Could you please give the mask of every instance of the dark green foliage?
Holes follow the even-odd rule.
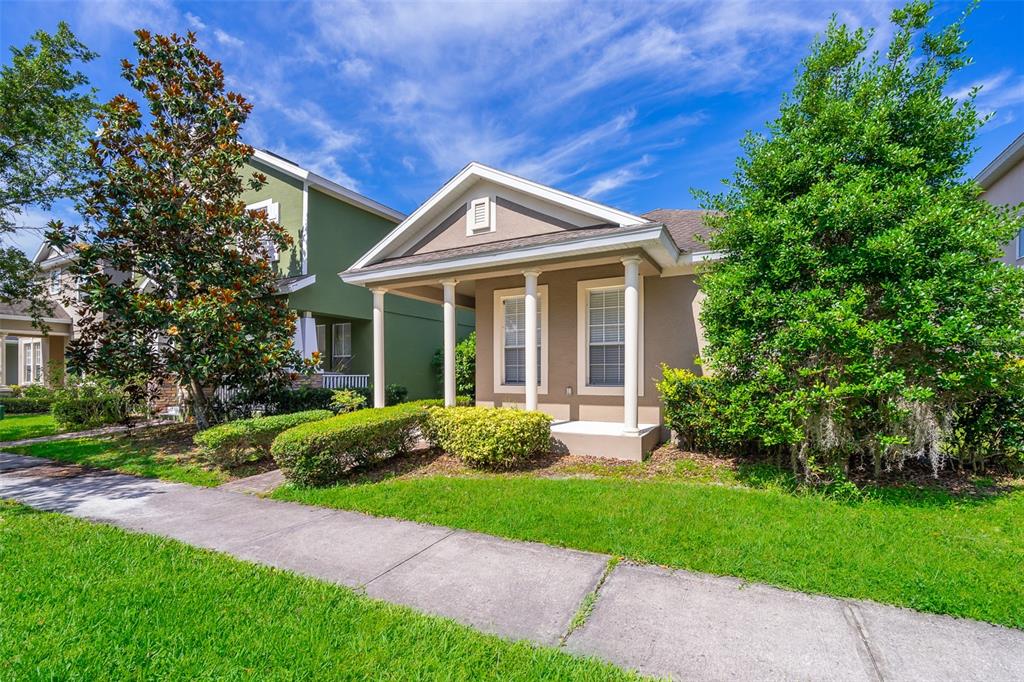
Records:
[[[246,461],[269,455],[271,445],[277,435],[288,429],[305,423],[319,421],[332,417],[334,413],[329,410],[310,410],[306,411],[238,420],[212,427],[196,434],[193,439],[194,443],[202,448],[207,459],[216,465],[227,467],[236,466]]]
[[[706,207],[713,210],[711,247],[728,255],[710,265],[699,281],[707,295],[702,319],[708,342],[706,364],[727,387],[731,429],[756,446],[788,452],[794,467],[872,461],[876,472],[912,457],[927,459],[938,469],[948,456],[966,460],[1007,454],[1019,446],[991,429],[1020,433],[1020,383],[1003,380],[1024,355],[1024,271],[995,262],[1023,222],[1012,211],[980,201],[978,186],[963,175],[980,122],[971,96],[961,103],[943,94],[951,75],[968,63],[960,21],[929,34],[930,4],[915,2],[893,12],[894,34],[886,55],[866,55],[869,34],[833,22],[815,46],[766,135],[750,134],[742,141],[744,153],[728,194],[702,197]]]
[[[551,448],[551,417],[544,413],[503,408],[471,407],[431,408],[426,425],[425,431],[432,444],[470,464],[482,466],[509,467],[522,462],[533,456],[549,452]]]
[[[1,244],[4,236],[14,231],[16,219],[30,205],[47,211],[59,199],[79,197],[89,179],[90,171],[85,145],[90,133],[87,123],[96,107],[94,91],[88,88],[88,78],[75,68],[97,57],[78,40],[65,22],[61,22],[53,35],[39,30],[24,48],[10,47],[10,62],[0,68],[0,303],[29,302],[32,315],[40,318],[48,314],[46,294],[37,277],[38,270],[18,248]]]
[[[85,429],[127,422],[131,414],[142,407],[136,397],[137,393],[105,379],[93,377],[87,378],[69,377],[55,391],[51,410],[57,426],[63,430]]]
[[[720,380],[712,376],[699,376],[686,369],[675,369],[662,365],[663,378],[656,385],[664,408],[665,422],[678,436],[683,448],[698,451],[720,451],[734,449],[742,444],[744,435],[733,432],[734,415],[729,414],[729,400],[728,387]]]
[[[0,396],[0,404],[4,405],[7,414],[38,414],[50,412],[53,401],[52,397],[41,398],[14,397]]]
[[[275,461],[288,480],[302,486],[323,486],[338,481],[348,470],[365,463],[382,460],[406,452],[411,447],[416,429],[426,420],[427,408],[419,403],[405,403],[397,406],[355,411],[325,420],[299,426],[283,432],[274,440],[271,450]]]
[[[456,391],[457,395],[475,398],[476,350],[476,331],[457,343],[455,349],[455,365]],[[443,374],[444,368],[444,358],[443,349],[439,349],[432,358],[432,363],[439,387],[443,388],[444,378]]]
[[[283,297],[276,296],[276,273],[267,256],[268,243],[281,252],[292,244],[284,228],[261,212],[247,210],[241,196],[246,188],[259,190],[267,177],[257,172],[246,178],[240,171],[254,151],[240,140],[240,132],[253,107],[242,96],[226,90],[223,68],[200,50],[194,36],[158,35],[136,31],[137,62],[122,61],[122,76],[143,99],[143,104],[118,94],[101,109],[99,133],[91,140],[90,157],[97,177],[81,200],[86,226],[53,230],[47,237],[61,248],[77,248],[71,272],[82,281],[76,306],[82,314],[79,335],[68,344],[68,367],[120,380],[141,374],[156,379],[172,377],[187,390],[191,411],[201,428],[213,421],[208,397],[221,387],[269,388],[289,384],[299,371],[308,371],[319,358],[303,361],[293,347],[294,316]],[[106,274],[110,270],[134,274],[120,282]]]

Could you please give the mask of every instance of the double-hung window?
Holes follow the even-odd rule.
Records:
[[[624,287],[616,287],[592,289],[587,292],[587,386],[622,386],[624,382],[624,321]]]
[[[61,289],[61,284],[62,270],[58,268],[51,271],[49,277],[49,291],[51,295],[56,295],[60,293]]]
[[[42,344],[41,340],[27,340],[22,342],[22,383],[27,384],[38,383],[42,381]]]
[[[270,199],[268,199],[251,205],[246,206],[247,210],[253,211],[262,215],[270,221],[275,222],[279,222],[279,204]],[[276,245],[272,239],[264,236],[261,240],[261,246],[269,262],[275,262],[279,261],[279,254]]]
[[[352,327],[350,322],[343,323],[334,323],[332,326],[332,369],[338,370],[343,369],[350,364],[352,356]]]
[[[494,382],[496,392],[524,393],[527,379],[526,366],[526,300],[523,288],[518,289],[498,290],[494,292]],[[537,297],[537,371],[536,380],[539,394],[547,394],[547,346],[546,342],[548,309],[547,285],[539,285]]]

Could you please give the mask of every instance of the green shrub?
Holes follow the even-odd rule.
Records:
[[[361,410],[344,414],[319,422],[301,425],[283,432],[274,440],[271,449],[275,462],[289,481],[304,486],[323,486],[336,482],[351,468],[373,461],[378,461],[407,451],[412,445],[417,430],[426,419],[427,409],[415,402],[390,407]]]
[[[434,445],[470,464],[488,466],[511,466],[534,455],[549,451],[551,435],[551,416],[542,413],[503,408],[469,407],[431,408],[426,427],[426,434]]]
[[[134,399],[126,386],[118,385],[109,380],[95,377],[68,377],[63,386],[55,389],[51,409],[56,425],[62,429],[86,429],[126,422],[131,414],[143,406],[138,400]]]
[[[0,405],[4,405],[7,414],[35,414],[50,412],[53,402],[53,398],[42,398],[9,397],[0,397]]]
[[[334,391],[330,406],[331,410],[336,414],[342,414],[352,412],[366,407],[367,403],[367,398],[360,392],[348,389]]]
[[[457,394],[475,397],[476,349],[476,333],[475,331],[455,345],[455,381]],[[444,379],[443,375],[444,367],[444,360],[443,349],[439,349],[434,355],[432,362],[438,386],[443,387]]]
[[[333,416],[333,412],[326,410],[312,410],[232,421],[201,431],[194,436],[193,442],[202,449],[205,457],[216,465],[226,467],[236,466],[244,462],[269,453],[271,445],[275,437],[286,430],[305,423],[324,420]]]
[[[408,390],[405,386],[397,384],[389,384],[385,386],[385,406],[394,406],[406,402],[408,394]],[[364,396],[367,401],[367,405],[373,405],[373,387],[369,386],[365,388],[350,389]]]
[[[55,390],[42,384],[29,384],[21,387],[18,393],[19,397],[27,398],[40,399],[53,398]]]
[[[736,440],[730,429],[729,414],[729,395],[721,381],[713,376],[699,376],[686,369],[671,368],[663,364],[662,369],[663,375],[657,386],[665,411],[665,421],[675,432],[683,448],[698,451],[707,451],[727,449],[736,445]]]

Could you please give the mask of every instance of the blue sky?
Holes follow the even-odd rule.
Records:
[[[753,0],[668,3],[391,3],[351,1],[294,3],[143,0],[78,3],[1,1],[0,36],[6,62],[10,45],[23,45],[37,28],[52,30],[61,18],[101,57],[85,69],[105,100],[128,89],[120,76],[119,59],[133,58],[132,31],[140,26],[161,32],[195,30],[208,54],[223,62],[230,86],[254,101],[255,110],[244,132],[248,142],[279,154],[407,213],[465,164],[474,159],[638,213],[660,207],[695,207],[690,188],[715,189],[731,174],[741,135],[772,118],[801,58],[833,12],[851,25],[882,27],[873,44],[885,45],[890,2],[769,2]],[[980,84],[979,107],[996,114],[978,138],[979,154],[968,171],[976,173],[1024,129],[1024,1],[985,0],[967,22],[973,63],[950,88],[957,96]],[[962,12],[967,2],[938,3],[938,21],[946,23]],[[28,233],[19,240],[24,249],[33,250],[38,238]],[[24,224],[43,224],[45,215],[30,211]],[[72,218],[67,207],[58,208],[57,217]]]

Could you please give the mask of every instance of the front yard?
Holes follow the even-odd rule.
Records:
[[[1024,628],[1024,489],[1018,483],[973,487],[956,494],[944,490],[912,487],[867,488],[860,498],[846,501],[796,488],[789,476],[767,465],[724,466],[718,461],[664,449],[644,464],[617,464],[566,457],[520,473],[485,474],[468,470],[446,456],[421,455],[393,461],[334,487],[318,489],[284,486],[274,493],[275,498],[468,529],[496,535],[623,556],[641,561],[758,581],[802,591],[871,600]]]
[[[0,442],[11,441],[51,435],[58,431],[52,415],[47,414],[30,414],[6,415],[0,422]]]
[[[230,479],[230,473],[206,466],[196,455],[192,440],[195,428],[185,425],[172,425],[140,429],[129,434],[86,437],[7,448],[10,452],[40,457],[151,478],[156,478],[202,486],[216,486]]]
[[[366,598],[346,589],[168,541],[0,502],[0,610],[4,615],[4,627],[0,629],[0,678],[7,679],[367,679],[630,679],[628,675],[610,666],[526,644],[512,644],[453,623]]]

